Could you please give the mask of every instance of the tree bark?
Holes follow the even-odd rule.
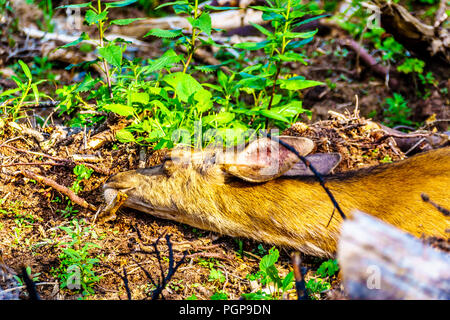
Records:
[[[347,219],[343,224],[338,247],[338,260],[341,268],[344,286],[350,299],[450,299],[450,254],[438,250],[426,245],[422,241],[387,224],[373,217],[360,212],[355,212],[351,219]]]

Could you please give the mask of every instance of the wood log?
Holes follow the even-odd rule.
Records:
[[[183,29],[191,32],[192,27],[186,18],[182,16],[166,16],[168,17],[154,18],[150,18],[138,21],[132,24],[125,26],[112,26],[109,31],[123,35],[137,38],[141,38],[151,29],[156,28],[168,30],[169,29]],[[247,9],[245,10],[230,10],[219,12],[214,12],[210,14],[213,28],[228,30],[247,25],[251,22],[258,24],[262,24],[264,22],[262,18],[262,12],[252,9]]]
[[[440,27],[440,23],[437,23],[436,27],[425,24],[409,13],[407,9],[398,4],[394,3],[377,0],[379,6],[381,11],[381,25],[385,30],[393,35],[396,40],[402,44],[409,50],[421,55],[427,55],[433,57],[437,57],[445,63],[450,64],[450,35],[447,29]]]
[[[406,299],[450,299],[450,254],[440,251],[425,244],[417,238],[362,212],[353,212],[352,217],[343,223],[338,248],[338,259],[346,292],[351,299],[391,299],[395,300]]]

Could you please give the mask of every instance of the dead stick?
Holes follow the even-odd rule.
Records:
[[[2,144],[0,147],[6,147],[14,150],[18,152],[21,152],[31,154],[48,158],[55,161],[66,162],[66,164],[69,160],[61,158],[51,156],[43,153],[26,150],[18,148],[15,147],[7,144]]]
[[[300,300],[309,300],[309,297],[306,289],[306,285],[304,277],[304,274],[301,267],[302,261],[298,252],[294,252],[291,259],[294,271],[295,283],[297,294],[297,299]]]
[[[18,148],[15,147],[7,144],[1,144],[0,147],[6,147],[14,150],[18,152],[21,152],[31,154],[48,158],[52,160],[61,162],[68,166],[72,165],[76,165],[76,162],[70,159],[67,159],[51,156],[43,153],[26,150]],[[93,168],[92,169],[96,172],[104,175],[108,175],[110,174],[109,170],[105,170],[94,165],[83,161],[79,161],[81,162],[87,167]]]
[[[357,53],[362,61],[372,69],[375,73],[384,78],[386,78],[389,73],[389,68],[382,65],[377,62],[374,57],[355,41],[351,39],[345,39],[340,42],[341,44],[350,48]],[[390,78],[389,81],[389,85],[395,89],[398,85],[398,80]]]
[[[8,164],[0,165],[0,167],[4,167],[19,166],[46,166],[44,165],[51,166],[66,166],[66,164],[64,163],[46,162],[40,162],[42,163],[36,162],[37,163],[32,162],[28,163],[23,163],[23,162],[21,163],[12,163]]]
[[[428,133],[423,133],[425,134],[418,133],[412,134],[414,133],[397,134],[393,133],[388,133],[380,138],[376,141],[374,142],[377,144],[391,137],[395,138],[406,139],[404,138],[428,137],[432,134]]]
[[[30,171],[26,170],[21,170],[22,175],[30,179],[33,179],[39,182],[49,186],[61,193],[67,195],[72,202],[81,206],[81,207],[89,209],[95,212],[98,209],[94,205],[90,204],[85,200],[76,195],[73,191],[66,187],[59,184],[53,180],[34,173]]]

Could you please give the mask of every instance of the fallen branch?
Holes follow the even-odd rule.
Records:
[[[169,29],[182,29],[187,31],[191,31],[192,27],[188,20],[184,17],[178,16],[168,16],[170,17],[154,18],[150,18],[134,22],[132,25],[122,26],[112,26],[110,30],[121,35],[139,38],[145,35],[151,28],[156,28],[168,30]],[[262,13],[263,12],[251,9],[247,9],[243,10],[228,10],[220,12],[214,12],[210,14],[211,18],[212,28],[219,29],[228,30],[240,27],[244,25],[249,25],[251,21],[252,23],[260,24],[264,22],[262,18]]]
[[[69,197],[73,204],[77,204],[84,208],[89,209],[95,212],[98,209],[94,205],[90,204],[85,200],[76,195],[73,191],[66,187],[59,184],[53,180],[34,173],[30,171],[26,170],[20,170],[21,174],[30,179],[33,179],[37,181],[53,188],[59,192]]]
[[[450,299],[450,255],[432,248],[413,236],[403,232],[392,226],[361,212],[355,212],[352,218],[343,222],[338,248],[338,259],[343,277],[344,286],[350,298],[355,299]]]
[[[47,162],[27,162],[29,163],[22,162],[18,162],[20,163],[1,164],[0,163],[0,167],[22,166],[66,166],[66,164],[65,163]]]
[[[15,147],[5,143],[2,143],[0,147],[4,147],[9,148],[18,152],[20,152],[34,155],[47,158],[56,161],[61,164],[49,163],[37,163],[37,165],[62,165],[70,167],[74,167],[77,163],[76,159],[87,167],[92,168],[96,172],[104,175],[108,175],[111,173],[107,170],[98,167],[90,163],[85,163],[85,161],[90,161],[93,159],[86,158],[81,161],[80,155],[73,155],[72,158],[66,159],[68,158],[62,158],[53,156],[43,153],[26,150]],[[2,165],[5,166],[13,166],[13,164],[9,165]]]
[[[305,279],[305,275],[301,265],[302,261],[298,252],[295,252],[292,256],[292,263],[294,271],[295,280],[295,284],[297,293],[297,299],[300,300],[309,300],[309,297],[307,293]]]
[[[425,24],[409,13],[407,9],[400,5],[395,3],[378,1],[381,12],[381,25],[388,33],[392,34],[397,41],[405,46],[410,51],[423,55],[427,55],[431,57],[439,57],[441,61],[450,64],[450,35],[447,29],[440,27],[441,23],[441,19],[445,19],[445,4],[443,10],[444,14],[437,16],[436,26],[432,26]]]
[[[340,45],[346,46],[353,50],[359,57],[373,72],[379,76],[384,78],[389,86],[389,87],[393,88],[397,88],[399,84],[397,80],[391,77],[390,76],[390,69],[378,63],[374,57],[369,54],[369,52],[360,45],[353,39],[346,39],[340,41]]]
[[[437,133],[430,131],[418,131],[407,133],[402,132],[398,130],[385,126],[381,124],[377,124],[380,129],[384,134],[383,136],[378,139],[375,143],[379,143],[384,140],[388,138],[393,138],[396,144],[400,150],[406,154],[408,154],[415,149],[420,146],[419,151],[426,151],[437,148],[442,147],[450,143],[450,138],[447,134]]]

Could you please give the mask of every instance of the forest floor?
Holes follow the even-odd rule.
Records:
[[[90,177],[81,181],[82,189],[77,195],[97,208],[104,206],[102,186],[111,174],[139,167],[140,151],[137,145],[108,142],[101,149],[94,151],[84,148],[92,132],[78,129],[45,151],[33,135],[3,122],[0,140],[0,153],[2,166],[0,174],[0,261],[9,268],[4,273],[20,273],[21,267],[29,267],[38,292],[43,299],[78,299],[83,295],[60,287],[63,276],[60,268],[64,260],[86,259],[86,279],[92,276],[88,258],[99,259],[91,265],[96,277],[91,278],[93,292],[86,299],[127,299],[127,288],[132,299],[148,299],[168,272],[170,264],[182,262],[162,292],[165,299],[211,299],[215,294],[226,293],[227,299],[239,299],[242,295],[262,288],[254,276],[259,270],[259,262],[272,246],[246,239],[235,239],[170,221],[159,219],[147,214],[129,209],[121,209],[116,220],[102,224],[94,222],[95,211],[74,204],[68,205],[67,198],[54,188],[23,173],[26,170],[52,180],[61,186],[70,188],[78,178],[72,171],[76,164],[83,163],[94,171]],[[312,119],[301,119],[310,126],[307,130],[300,122],[287,130],[287,134],[309,136],[317,143],[319,151],[339,151],[344,157],[343,164],[337,168],[339,172],[402,159],[406,157],[404,152],[391,144],[389,139],[380,140],[379,132],[364,119],[370,118],[382,122],[385,98],[392,95],[384,80],[357,61],[356,53],[341,45],[337,39],[348,36],[343,31],[326,28],[319,33],[308,47],[309,66],[292,66],[297,74],[319,81],[330,82],[334,86],[320,86],[305,91],[303,107],[312,111]],[[450,96],[440,93],[439,88],[450,87],[448,75],[436,65],[435,75],[438,85],[428,100],[419,99],[407,79],[400,79],[399,90],[409,102],[408,106],[413,110],[413,121],[422,123],[431,116],[444,120],[449,117]],[[338,275],[329,279],[332,288],[312,296],[317,299],[345,298]],[[282,278],[292,270],[290,248],[280,248],[280,258],[276,265]],[[303,266],[307,269],[306,281],[317,277],[316,270],[325,260],[310,256],[302,255]],[[63,82],[72,80],[72,75],[64,69],[64,64],[57,65],[52,71]],[[153,41],[145,54],[159,55],[162,50],[160,41]],[[146,164],[156,164],[162,155],[148,150]],[[22,285],[19,279],[0,279],[0,286]],[[10,290],[11,297],[23,297],[27,295],[23,285],[19,290]],[[283,298],[296,299],[296,292],[292,288]],[[1,79],[5,90],[15,85],[6,79]],[[55,126],[48,126],[46,134],[50,135],[59,129]],[[88,155],[95,159],[72,160],[81,155]],[[39,162],[53,162],[49,165],[35,165]],[[449,245],[444,238],[436,241]],[[447,130],[443,123],[438,130]],[[85,243],[94,244],[85,250]],[[123,282],[125,270],[128,283]],[[329,110],[337,112],[330,115]]]

